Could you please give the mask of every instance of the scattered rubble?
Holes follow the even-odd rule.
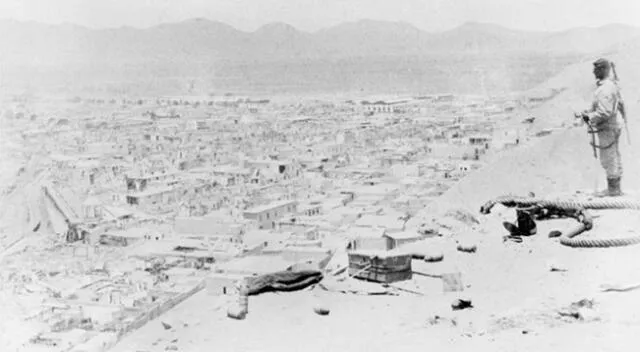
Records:
[[[560,316],[586,322],[591,321],[599,320],[600,319],[597,313],[594,311],[595,301],[590,299],[584,299],[572,303],[567,307],[562,308],[557,312]]]
[[[331,310],[326,307],[321,305],[315,305],[313,309],[315,313],[322,316],[329,315],[330,311]]]
[[[468,253],[475,253],[477,250],[477,245],[473,243],[467,242],[461,242],[463,243],[458,243],[457,247],[456,247],[458,251]]]
[[[448,325],[452,327],[456,327],[458,325],[456,319],[449,318],[438,316],[440,315],[434,315],[434,316],[428,319],[427,323],[430,325],[440,325],[444,324]]]
[[[426,262],[433,263],[442,261],[444,258],[444,254],[442,253],[432,252],[434,253],[430,253],[424,254],[424,256],[423,260]]]
[[[473,308],[473,306],[471,300],[461,299],[456,299],[451,305],[452,310],[456,311],[457,310],[461,310]]]

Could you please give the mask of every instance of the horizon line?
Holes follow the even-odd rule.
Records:
[[[582,26],[572,27],[561,30],[541,30],[521,29],[513,28],[491,22],[467,21],[451,28],[437,31],[430,31],[419,28],[415,25],[406,21],[399,21],[383,20],[364,18],[352,21],[344,21],[312,31],[302,30],[288,23],[281,21],[268,22],[251,31],[240,29],[232,25],[222,21],[203,17],[193,17],[178,21],[163,22],[148,26],[138,27],[130,25],[124,25],[118,26],[93,28],[88,26],[67,21],[56,23],[47,22],[32,20],[22,20],[11,18],[6,18],[0,17],[0,22],[16,22],[22,24],[31,24],[62,27],[67,26],[77,27],[86,30],[95,31],[128,29],[139,30],[148,30],[167,25],[177,25],[189,22],[194,22],[198,21],[221,24],[230,27],[237,31],[249,34],[255,33],[260,31],[267,26],[280,25],[284,25],[290,27],[299,32],[309,34],[315,34],[344,25],[366,22],[374,22],[390,24],[397,24],[406,25],[426,34],[440,34],[459,29],[463,27],[473,25],[498,27],[509,31],[531,33],[545,34],[562,33],[574,30],[583,29],[599,29],[611,26],[621,26],[633,28],[640,28],[637,26],[629,24],[616,22],[595,26]]]

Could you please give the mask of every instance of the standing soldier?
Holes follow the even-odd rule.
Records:
[[[615,68],[612,62],[605,59],[599,59],[593,63],[594,67],[593,72],[597,81],[597,86],[591,108],[581,113],[581,117],[590,127],[590,133],[597,133],[599,144],[593,147],[600,150],[600,162],[606,173],[608,189],[597,196],[621,196],[620,182],[623,172],[619,147],[619,142],[622,124],[620,116],[624,117],[624,105],[617,84],[612,80],[611,73]]]

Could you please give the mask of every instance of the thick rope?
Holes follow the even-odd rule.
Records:
[[[640,210],[640,201],[634,200],[615,198],[606,198],[587,200],[544,199],[540,198],[511,196],[503,196],[487,202],[481,207],[480,212],[487,215],[496,204],[501,204],[508,207],[529,207],[534,206],[540,208],[559,210],[564,211],[564,215],[574,217],[579,223],[569,231],[563,234],[560,238],[560,243],[563,245],[576,248],[600,248],[617,247],[640,244],[640,236],[624,238],[606,239],[582,239],[574,238],[583,233],[591,229],[593,225],[593,221],[591,217],[584,209],[604,210],[605,209],[633,209]]]
[[[640,210],[640,201],[634,200],[615,198],[602,198],[590,200],[574,200],[552,199],[511,196],[503,196],[487,202],[481,208],[480,212],[484,214],[489,214],[492,208],[497,204],[501,204],[508,207],[525,207],[536,206],[544,208],[552,208],[577,211],[583,209],[592,209],[596,210],[613,209],[633,209]]]

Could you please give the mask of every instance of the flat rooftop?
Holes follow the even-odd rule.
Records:
[[[252,214],[259,213],[276,208],[284,206],[299,203],[295,200],[281,200],[283,201],[279,201],[271,202],[272,203],[254,207],[243,212],[246,214]]]

